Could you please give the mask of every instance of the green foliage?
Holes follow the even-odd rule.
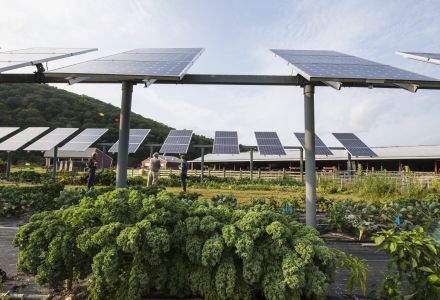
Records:
[[[364,176],[357,176],[351,189],[357,192],[361,196],[366,199],[371,199],[384,198],[389,197],[393,195],[399,194],[399,190],[397,185],[395,179],[381,174],[369,174]]]
[[[394,200],[382,203],[380,202],[369,203],[364,201],[344,200],[335,202],[327,212],[331,228],[341,231],[357,234],[360,239],[382,229],[409,230],[421,227],[430,232],[434,231],[440,224],[440,197],[434,194],[424,200],[410,199],[402,199]],[[395,223],[398,216],[400,220],[400,224]]]
[[[63,185],[56,183],[51,183],[49,184],[34,186],[0,186],[0,216],[19,216],[28,213],[32,213],[56,209],[60,208],[58,201],[56,200],[60,193],[64,189]]]
[[[440,258],[439,254],[440,248],[433,238],[426,234],[422,228],[416,230],[396,232],[395,230],[384,230],[375,235],[374,239],[377,249],[386,252],[390,259],[389,268],[390,272],[380,283],[376,292],[376,297],[384,297],[388,299],[399,299],[402,297],[405,299],[440,299]]]
[[[231,208],[231,201],[217,201],[214,206],[207,201],[192,199],[180,199],[155,188],[119,189],[94,197],[86,195],[77,205],[50,213],[42,213],[32,216],[28,224],[21,227],[14,242],[20,249],[18,266],[19,270],[35,275],[39,283],[46,283],[51,287],[60,287],[64,280],[74,280],[89,277],[89,294],[92,299],[138,299],[151,293],[174,297],[200,296],[206,299],[248,299],[261,293],[266,299],[324,299],[328,286],[333,280],[339,252],[328,248],[318,236],[318,232],[295,221],[283,214],[258,205],[251,209]]]
[[[204,176],[202,181],[199,176],[188,176],[187,181],[187,186],[195,188],[224,189],[245,190],[270,190],[275,188],[301,190],[304,188],[301,183],[295,180],[278,178],[276,179],[257,179],[250,180],[250,178],[221,177],[211,176]],[[171,174],[165,177],[163,176],[158,179],[158,184],[170,187],[179,187],[181,183],[179,175]]]
[[[10,174],[9,181],[19,183],[31,183],[40,184],[49,182],[51,180],[51,176],[49,174],[45,173],[39,173],[34,171],[24,170],[26,171],[22,171],[12,172]],[[4,176],[3,173],[2,176]]]
[[[359,285],[361,289],[363,295],[365,296],[366,292],[366,282],[368,274],[368,268],[364,261],[350,254],[350,255],[345,254],[343,251],[339,251],[339,269],[342,270],[345,268],[349,270],[349,277],[346,283],[346,289],[349,294],[353,294],[353,288],[355,285]]]

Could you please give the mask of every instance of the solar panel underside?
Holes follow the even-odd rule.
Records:
[[[255,132],[255,134],[258,146],[259,151],[261,155],[286,155],[284,148],[281,143],[276,132]]]
[[[333,134],[344,147],[352,156],[361,157],[375,157],[378,155],[375,153],[353,133],[333,133]]]
[[[2,72],[10,70],[34,65],[46,62],[86,53],[97,50],[96,48],[27,48],[29,49],[14,50],[10,51],[0,52],[0,72]]]
[[[330,150],[323,142],[319,137],[319,136],[315,134],[315,155],[324,155],[326,156],[333,155],[333,154]],[[295,132],[294,134],[299,141],[302,147],[305,148],[305,135],[306,134],[302,133]]]
[[[215,133],[215,137],[213,147],[213,154],[239,154],[238,135],[236,131],[216,131]]]
[[[66,144],[58,150],[63,151],[84,151],[88,148],[101,137],[104,133],[108,131],[108,129],[104,128],[90,128],[83,130],[80,134],[76,136]]]
[[[272,49],[271,51],[288,62],[296,69],[297,73],[310,81],[331,81],[350,82],[354,81],[367,82],[370,80],[380,80],[384,82],[393,82],[397,83],[401,82],[438,82],[438,80],[433,78],[404,70],[372,61],[334,51],[316,50],[290,50]]]
[[[57,146],[79,129],[77,128],[56,128],[56,129],[52,131],[35,142],[23,150],[30,151],[47,151],[52,149]]]
[[[397,52],[400,54],[405,57],[413,59],[431,63],[436,64],[440,64],[440,53],[433,53],[413,52]]]
[[[21,128],[18,127],[0,127],[0,139],[1,139],[18,130],[19,129]]]
[[[136,153],[138,149],[149,133],[151,129],[130,129],[129,140],[129,148],[128,152],[131,153]],[[109,152],[114,153],[118,152],[119,141],[117,141],[109,150]]]
[[[16,151],[42,134],[50,128],[48,127],[29,127],[24,130],[13,136],[8,139],[0,144],[0,151]]]
[[[122,77],[132,79],[165,79],[180,80],[191,66],[201,54],[204,50],[201,48],[147,48],[143,49],[137,49],[93,60],[61,68],[52,71],[47,73],[55,75],[70,77]]]
[[[159,152],[163,153],[182,154],[187,153],[192,136],[193,132],[192,130],[171,130]]]

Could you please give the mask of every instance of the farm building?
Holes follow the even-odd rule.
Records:
[[[161,168],[164,169],[170,169],[177,170],[180,165],[181,161],[182,160],[178,158],[173,156],[166,156],[160,155],[159,158],[161,162]],[[149,168],[150,162],[150,158],[147,158],[141,162],[142,168]]]
[[[101,150],[97,148],[89,148],[84,151],[58,151],[57,169],[60,171],[85,171],[87,161],[88,161],[95,152],[97,153],[97,169],[106,168],[111,168],[113,160],[112,157],[106,154]],[[44,153],[44,158],[46,159],[45,168],[52,168],[53,150],[49,150]]]
[[[352,157],[353,170],[360,164],[364,170],[378,170],[399,171],[408,168],[413,171],[426,172],[434,172],[438,175],[438,170],[440,163],[440,145],[422,145],[418,146],[402,146],[370,147],[379,157],[361,157],[363,158]],[[286,149],[287,156],[260,155],[258,151],[253,153],[254,169],[267,170],[279,170],[283,169],[295,171],[300,169],[300,151]],[[208,154],[204,156],[205,167],[209,166],[213,170],[217,169],[238,170],[248,170],[250,161],[250,152],[244,152],[235,155],[227,154]],[[348,154],[346,150],[331,150],[334,156],[316,156],[316,165],[318,170],[347,170]],[[200,168],[200,158],[190,161],[193,168]]]

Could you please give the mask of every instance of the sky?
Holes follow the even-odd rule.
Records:
[[[387,64],[440,79],[440,66],[406,59],[394,53],[398,51],[440,52],[440,1],[357,1],[353,0],[337,1],[278,1],[244,0],[239,1],[173,0],[152,1],[148,0],[77,0],[73,1],[57,0],[0,0],[0,51],[34,47],[97,47],[100,51],[49,63],[50,69],[137,48],[160,47],[203,47],[205,51],[188,72],[203,74],[236,74],[291,75],[293,71],[287,63],[267,50],[273,48],[334,50]],[[284,145],[299,145],[292,132],[304,132],[304,102],[301,87],[153,85],[148,88],[138,86],[134,87],[132,111],[178,129],[192,129],[198,134],[213,137],[216,130],[237,130],[241,144],[256,145],[253,131],[276,131]],[[330,146],[341,146],[330,132],[354,132],[370,146],[440,144],[439,124],[440,114],[440,91],[421,90],[414,94],[402,89],[366,89],[344,88],[338,91],[328,87],[317,87],[315,95],[315,125],[317,134]],[[76,84],[71,86],[55,85],[59,88],[93,97],[120,107],[121,85]],[[20,72],[33,71],[21,68]]]

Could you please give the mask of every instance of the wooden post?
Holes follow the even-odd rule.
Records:
[[[239,176],[241,180],[242,177],[242,169],[240,167],[240,175]]]
[[[284,167],[283,170],[283,179],[286,179],[286,171]]]
[[[258,178],[261,178],[261,170],[262,169],[258,168]]]
[[[223,178],[226,178],[226,170],[227,169],[223,168]]]

